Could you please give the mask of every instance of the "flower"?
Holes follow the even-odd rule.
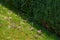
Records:
[[[32,26],[30,29],[31,31],[35,29],[33,28]]]
[[[39,30],[36,32],[40,34],[40,33],[43,31]]]

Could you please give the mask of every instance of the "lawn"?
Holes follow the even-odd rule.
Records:
[[[20,16],[15,13],[17,12],[14,12],[10,10],[6,7],[1,4],[0,5],[0,40],[59,40],[56,35],[49,32],[44,28],[43,27],[38,25],[39,24],[35,24],[32,22],[27,21],[29,20],[25,20]],[[23,17],[25,17],[24,15]]]

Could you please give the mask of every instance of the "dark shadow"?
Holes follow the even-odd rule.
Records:
[[[37,30],[41,29],[43,32],[46,33],[48,36],[52,36],[50,34],[53,34],[54,33],[48,32],[48,31],[45,32],[44,30],[47,30],[45,28],[43,28],[43,26],[35,20],[35,21],[33,17],[34,17],[32,10],[33,10],[33,8],[31,8],[31,10],[29,11],[29,9],[28,9],[25,11],[26,8],[25,9],[20,7],[22,4],[20,3],[21,0],[16,0],[16,1],[9,1],[9,0],[0,0],[0,4],[1,4],[10,10],[12,10],[13,12],[16,12],[17,14],[18,15],[21,16],[21,18],[23,18],[23,19],[28,21],[28,23],[33,23],[33,27],[36,28]],[[25,6],[26,7],[26,5]],[[29,8],[29,6],[28,7]],[[30,13],[28,14],[28,13]],[[24,10],[23,9],[24,9]],[[27,12],[28,11],[28,12]],[[32,16],[31,15],[32,15]],[[48,33],[47,32],[48,32]]]

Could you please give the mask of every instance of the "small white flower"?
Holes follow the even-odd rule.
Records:
[[[43,31],[39,30],[36,32],[40,33]]]
[[[32,26],[30,29],[31,31],[35,29],[33,28]]]

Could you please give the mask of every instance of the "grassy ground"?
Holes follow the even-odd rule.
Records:
[[[12,11],[0,4],[0,40],[58,40],[56,36],[57,35],[52,34],[44,29],[42,26],[38,26],[36,23],[36,25],[32,22],[30,22],[27,20],[22,19],[22,17],[18,15],[14,12]],[[40,32],[40,30],[41,30],[41,31]],[[39,31],[39,32],[38,33],[38,31]]]

